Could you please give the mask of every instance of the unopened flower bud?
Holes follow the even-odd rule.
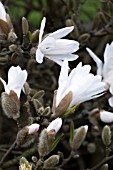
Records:
[[[42,105],[39,101],[38,99],[33,99],[33,103],[37,113],[38,111],[40,113],[40,108],[43,108],[41,110],[45,110],[44,109]]]
[[[25,157],[23,157],[20,159],[20,163],[19,170],[32,170],[32,166],[27,160]]]
[[[96,145],[93,143],[88,143],[87,148],[87,149],[90,153],[94,153],[96,150]]]
[[[8,41],[12,43],[16,43],[15,42],[17,38],[17,35],[14,33],[16,32],[10,31],[8,35]]]
[[[35,43],[36,43],[39,37],[39,33],[40,31],[38,29],[32,33],[32,42]]]
[[[35,156],[32,156],[32,160],[35,164],[38,160],[39,159]]]
[[[12,52],[16,50],[17,49],[17,45],[13,44],[12,43],[9,47],[9,50]]]
[[[31,89],[28,83],[29,82],[25,82],[24,87],[24,92],[27,96],[28,95],[31,93]]]
[[[102,131],[102,140],[105,146],[109,146],[111,142],[111,131],[109,126],[107,125],[105,126],[104,127]]]
[[[43,115],[48,116],[49,115],[51,110],[50,111],[50,106],[49,106],[47,107],[46,107],[43,113]]]
[[[7,35],[9,31],[9,28],[7,22],[1,19],[0,20],[0,33],[3,33]]]
[[[16,144],[19,146],[23,144],[28,134],[28,130],[29,132],[28,128],[25,127],[19,131],[16,138]]]
[[[44,90],[41,90],[37,92],[33,97],[33,99],[37,99],[41,97],[45,94]]]
[[[61,116],[65,113],[68,108],[70,103],[71,103],[72,99],[72,92],[70,91],[61,101],[57,107],[56,106],[56,102],[55,104],[56,100],[55,102],[56,98],[56,92],[57,94],[56,90],[54,94],[53,105],[53,112],[57,117]]]
[[[19,118],[20,114],[19,109],[20,108],[19,101],[17,95],[14,91],[11,91],[9,95],[5,92],[2,93],[1,97],[2,107],[4,112],[7,117],[15,119]]]
[[[42,157],[47,155],[49,151],[48,140],[48,135],[46,129],[44,129],[41,133],[39,138],[38,149],[39,155],[42,156]]]
[[[56,119],[52,121],[49,125],[46,130],[47,130],[48,133],[50,131],[53,130],[57,133],[61,127],[62,125],[62,119],[60,118],[56,118]]]
[[[28,31],[29,31],[29,27],[27,19],[24,17],[22,17],[22,26],[23,34],[26,35],[27,35]]]
[[[44,161],[44,168],[47,169],[53,167],[59,163],[59,155],[54,155],[50,157]]]
[[[104,164],[100,169],[101,170],[108,170],[108,164]]]
[[[81,126],[81,127],[77,129],[74,135],[74,138],[71,144],[72,149],[75,150],[79,149],[79,148],[85,139],[87,133],[88,127],[86,124],[85,126]]]
[[[32,134],[36,133],[39,129],[39,127],[40,125],[36,123],[32,124],[30,126],[26,126],[26,127],[28,130],[28,134]]]
[[[86,33],[82,34],[79,38],[80,43],[81,42],[85,42],[86,41],[90,38],[90,34]]]

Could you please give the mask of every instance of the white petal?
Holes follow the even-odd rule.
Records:
[[[40,125],[36,123],[33,124],[29,125],[31,126],[27,126],[28,130],[28,134],[32,134],[36,133],[39,129],[39,127]]]
[[[0,19],[4,20],[5,22],[6,20],[6,12],[4,7],[2,3],[1,2],[0,0]]]
[[[104,111],[100,111],[100,120],[105,123],[109,123],[113,122],[113,113],[111,112],[110,112],[103,110]]]
[[[75,41],[71,40],[60,39],[55,41],[55,39],[52,39],[51,37],[51,39],[48,37],[49,38],[45,38],[41,44],[41,47],[40,48],[43,53],[44,50],[44,54],[47,55],[52,55],[50,56],[61,54],[68,54],[76,52],[79,48],[79,43]],[[45,42],[46,40],[46,44]]]
[[[105,77],[106,75],[109,71],[113,70],[113,42],[109,45],[108,43],[106,46],[104,54],[104,64],[103,73]]]
[[[103,81],[107,83],[111,86],[113,83],[113,68],[112,70],[108,72],[105,74],[104,73],[104,77]]]
[[[44,17],[41,23],[40,31],[39,36],[39,45],[41,43],[42,39],[42,38],[44,31],[46,20],[46,18]]]
[[[20,97],[21,90],[23,86],[25,83],[27,78],[27,71],[26,70],[21,70],[21,72],[18,73],[19,68],[18,67],[16,67],[10,70],[10,74],[8,74],[8,78],[9,80],[8,80],[9,82],[8,82],[8,85],[7,85],[9,89],[15,91],[19,99]],[[13,69],[15,70],[15,74],[14,73],[13,74],[11,74]],[[14,74],[14,79],[12,79],[13,75]],[[10,79],[11,79],[11,80]]]
[[[113,97],[110,97],[108,100],[110,106],[113,107]]]
[[[67,35],[74,29],[74,26],[70,26],[72,27],[66,27],[58,30],[50,34],[49,35],[49,36],[54,38],[55,39],[59,39],[66,36]]]
[[[56,119],[52,121],[49,125],[46,130],[48,131],[46,132],[52,131],[50,130],[55,130],[56,134],[58,132],[62,125],[62,119],[60,118],[56,118]]]
[[[63,62],[63,61],[58,58],[55,58],[51,56],[44,56],[47,58],[53,61],[59,65],[62,66]]]
[[[6,84],[6,83],[1,77],[0,79],[4,86],[5,91],[8,95],[10,92],[10,90]]]
[[[44,55],[39,48],[36,50],[36,61],[41,64],[43,61]]]
[[[102,70],[103,64],[101,60],[92,52],[94,51],[92,51],[88,48],[86,48],[86,49],[95,62],[96,62],[97,66],[97,75],[102,75]]]
[[[62,65],[59,78],[58,83],[59,81],[59,86],[62,85],[62,82],[63,84],[68,77],[68,61],[69,60],[65,59]]]

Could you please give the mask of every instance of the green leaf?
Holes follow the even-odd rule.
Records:
[[[71,121],[70,126],[70,140],[73,141],[74,135],[74,125],[73,121]]]
[[[72,107],[64,113],[65,116],[69,115],[69,114],[79,107],[80,103],[78,103]]]
[[[59,136],[58,136],[56,140],[55,140],[50,148],[50,152],[53,151],[61,139],[64,135],[63,133]]]

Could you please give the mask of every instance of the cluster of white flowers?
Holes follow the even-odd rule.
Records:
[[[61,66],[61,70],[58,82],[59,86],[55,94],[55,96],[53,100],[53,110],[54,114],[58,115],[62,115],[65,112],[70,108],[79,103],[81,103],[92,99],[101,96],[105,90],[105,83],[108,83],[110,86],[110,91],[113,95],[112,76],[112,63],[113,65],[112,56],[112,49],[113,44],[109,45],[107,44],[104,57],[105,61],[105,63],[103,67],[103,74],[102,71],[102,63],[87,47],[87,50],[91,55],[97,63],[98,67],[98,75],[94,76],[94,75],[90,73],[91,66],[89,65],[82,66],[82,63],[79,63],[76,68],[75,68],[71,71],[69,75],[68,74],[69,69],[68,62],[69,61],[73,61],[77,59],[78,55],[74,54],[79,48],[79,42],[72,40],[64,39],[62,38],[69,34],[69,33],[73,31],[74,27],[75,26],[67,27],[63,28],[51,33],[44,37],[43,35],[46,22],[46,18],[44,17],[41,23],[40,31],[39,36],[39,40],[36,52],[36,60],[39,64],[43,62],[43,58],[45,57],[55,62]],[[27,78],[27,71],[25,70],[22,71],[20,67],[19,66],[15,67],[13,66],[9,69],[8,76],[8,85],[1,77],[0,79],[4,86],[5,90],[5,91],[9,96],[10,92],[10,91],[14,91],[19,99],[20,97],[21,90],[22,90]],[[57,132],[60,128],[62,124],[62,122],[61,118],[57,118],[47,127],[47,131],[51,129],[52,127]],[[1,19],[6,22],[6,13],[4,7],[0,1],[0,19]],[[28,126],[29,132],[30,135],[34,132],[38,131],[39,127],[39,124],[34,124],[30,126]],[[103,81],[101,81],[102,75],[103,77]],[[110,102],[113,101],[113,99],[110,99]],[[108,62],[110,62],[110,65],[108,65]]]

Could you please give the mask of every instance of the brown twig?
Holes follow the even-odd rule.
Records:
[[[16,143],[16,139],[7,151],[3,156],[1,160],[0,161],[0,166],[1,166],[8,155],[14,147]]]

